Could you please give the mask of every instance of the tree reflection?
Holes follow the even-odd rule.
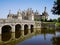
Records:
[[[43,29],[41,29],[41,34],[54,34],[55,36],[55,30]]]
[[[60,37],[53,37],[52,40],[52,44],[55,45],[60,45]]]
[[[44,40],[46,40],[46,34],[54,34],[55,36],[55,30],[43,29],[41,29],[41,34],[44,34]]]

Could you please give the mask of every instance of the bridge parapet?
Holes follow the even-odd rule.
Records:
[[[13,19],[0,19],[0,23],[19,23],[17,22],[21,23],[19,22],[24,23],[26,22],[27,23],[34,23],[36,21],[25,20]]]

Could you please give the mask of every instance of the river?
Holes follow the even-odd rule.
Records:
[[[45,30],[41,30],[41,34],[31,37],[31,38],[24,41],[17,44],[15,45],[60,45],[60,31],[59,30],[49,31],[48,31],[44,29]]]

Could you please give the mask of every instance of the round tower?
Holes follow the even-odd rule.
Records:
[[[34,21],[34,14],[32,12],[32,21]]]
[[[42,12],[42,16],[44,19],[48,19],[48,13],[46,11],[46,6],[43,13]]]
[[[30,16],[29,14],[29,20],[34,21],[34,14],[33,12]]]
[[[20,9],[19,10],[17,13],[18,19],[22,20],[22,15]]]

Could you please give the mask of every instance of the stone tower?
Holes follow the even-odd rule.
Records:
[[[45,6],[44,12],[42,14],[42,18],[47,19],[48,19],[48,14],[46,10],[46,8]]]
[[[34,14],[32,12],[31,19],[33,22],[34,20]]]
[[[29,19],[29,20],[34,21],[34,14],[32,8],[28,9],[30,10]]]
[[[17,13],[18,19],[22,20],[22,16],[20,8]]]

